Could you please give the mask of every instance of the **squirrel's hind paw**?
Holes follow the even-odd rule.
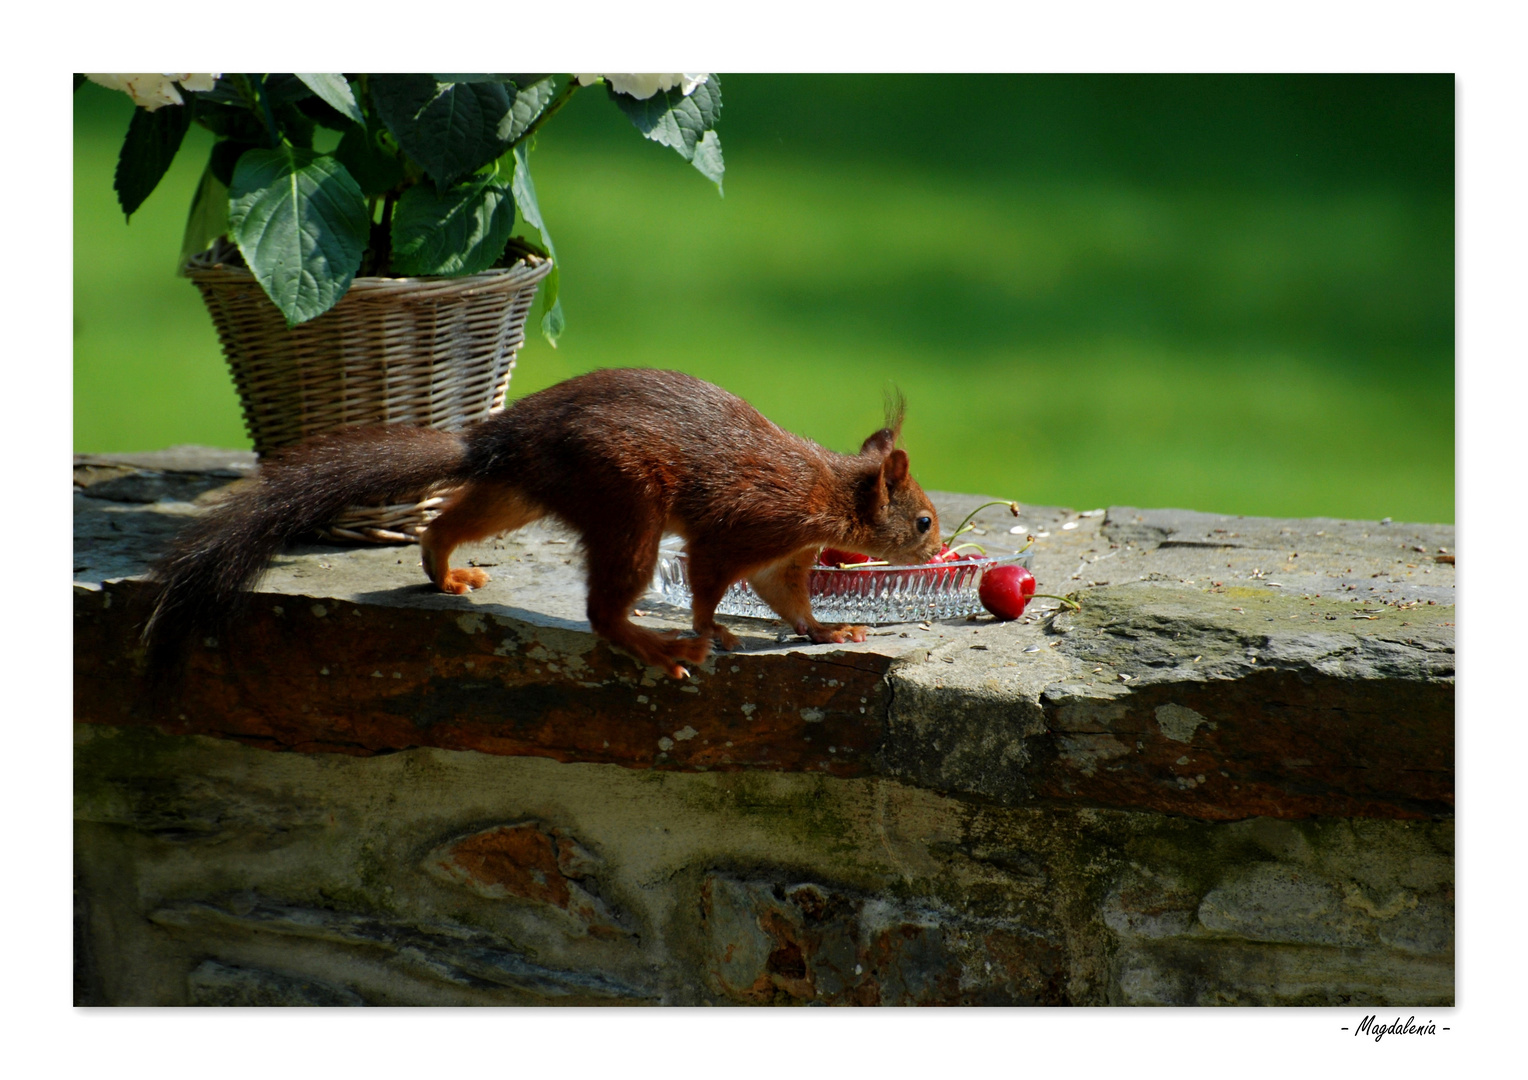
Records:
[[[440,591],[461,596],[472,589],[482,588],[491,578],[483,569],[471,568],[473,569],[451,569],[439,584]]]

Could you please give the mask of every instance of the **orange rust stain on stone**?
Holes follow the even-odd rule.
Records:
[[[502,826],[464,838],[450,848],[447,857],[460,874],[479,886],[496,891],[500,889],[507,895],[551,904],[567,910],[572,898],[569,882],[558,863],[558,856],[554,839],[531,823],[513,826]]]
[[[527,901],[552,907],[572,917],[579,933],[609,940],[627,935],[600,898],[589,891],[599,862],[565,830],[532,821],[493,827],[445,844],[430,854],[425,865],[436,878],[462,886],[487,899]]]
[[[760,912],[757,921],[760,928],[775,940],[776,946],[769,954],[766,964],[767,976],[774,986],[795,999],[812,1000],[817,996],[804,954],[804,943],[800,938],[798,928],[779,911],[767,908]]]

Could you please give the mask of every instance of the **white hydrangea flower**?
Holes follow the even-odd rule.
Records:
[[[183,89],[194,92],[205,92],[213,89],[221,73],[201,73],[195,74],[188,73],[170,75]]]
[[[606,80],[615,91],[644,101],[660,92],[680,87],[684,96],[689,96],[697,87],[708,81],[709,73],[675,73],[671,74],[574,74],[579,85],[588,85],[600,79]]]
[[[212,89],[220,73],[203,74],[189,73],[131,73],[127,74],[86,74],[89,80],[107,88],[127,93],[136,104],[151,112],[165,105],[179,105],[184,103],[176,83],[188,91],[207,91]]]

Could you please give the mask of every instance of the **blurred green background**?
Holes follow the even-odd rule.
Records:
[[[1117,503],[1233,513],[1454,521],[1454,86],[1452,76],[722,76],[726,198],[672,152],[642,139],[598,88],[582,91],[542,133],[531,159],[543,210],[561,259],[567,330],[555,351],[536,335],[521,352],[512,398],[598,366],[662,366],[683,369],[743,395],[781,425],[846,451],[879,425],[883,388],[899,386],[910,402],[904,441],[924,486],[1084,508]],[[235,394],[196,290],[173,272],[181,231],[211,136],[194,128],[168,178],[128,224],[115,204],[111,174],[132,107],[128,97],[87,83],[75,94],[74,442],[77,452],[145,450],[186,442],[247,447]]]

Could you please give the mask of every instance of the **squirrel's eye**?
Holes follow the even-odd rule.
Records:
[[[921,516],[916,519],[916,527],[920,533],[927,533],[932,524],[932,519],[927,516]]]

